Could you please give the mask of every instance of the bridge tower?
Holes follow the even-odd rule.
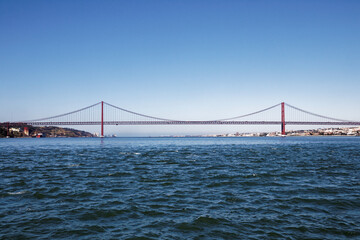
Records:
[[[104,102],[102,100],[101,105],[101,136],[99,137],[103,138],[104,136],[104,120],[103,107],[104,103],[103,105]]]
[[[285,128],[285,104],[283,101],[281,104],[281,133],[282,135],[286,135]]]

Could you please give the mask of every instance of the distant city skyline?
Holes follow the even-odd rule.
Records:
[[[0,122],[41,118],[75,110],[103,100],[118,106],[141,113],[172,119],[213,119],[236,116],[258,110],[284,101],[307,110],[336,118],[360,121],[359,95],[360,79],[360,1],[354,1],[195,1],[0,1],[0,72],[1,86],[0,103],[1,109]],[[233,133],[239,131],[257,132],[259,128],[196,126],[165,127],[129,127],[106,127],[108,134],[145,135]],[[78,128],[93,132],[100,127],[94,128]],[[263,130],[272,131],[276,127]]]

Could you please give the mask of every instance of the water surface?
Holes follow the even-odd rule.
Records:
[[[216,239],[329,239],[360,238],[360,138],[352,137],[288,137],[282,138],[108,138],[102,140],[97,138],[51,139],[0,139],[0,239]]]

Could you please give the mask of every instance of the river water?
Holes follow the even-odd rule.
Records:
[[[0,239],[329,239],[360,238],[360,137],[287,137],[283,138],[111,138],[21,139],[0,139]]]

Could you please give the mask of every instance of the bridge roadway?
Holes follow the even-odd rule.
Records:
[[[280,121],[104,121],[103,124],[106,125],[280,125],[283,123]],[[30,125],[39,126],[67,125],[102,125],[102,121],[89,121],[87,122],[25,122],[19,123],[21,122],[16,123],[15,124],[20,125],[26,124]],[[288,125],[337,125],[346,126],[359,125],[360,127],[360,122],[351,121],[343,122],[329,122],[331,121],[323,122],[314,122],[308,121],[310,122],[298,121],[286,121],[285,124]],[[2,124],[7,124],[6,122]],[[10,123],[11,124],[15,123]]]

